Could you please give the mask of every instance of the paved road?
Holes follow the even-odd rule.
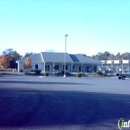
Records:
[[[119,80],[115,78],[78,78],[74,77],[70,78],[54,77],[46,77],[24,76],[11,76],[5,75],[7,76],[0,76],[0,129],[19,130],[33,129],[56,130],[114,130],[118,130],[117,123],[120,118],[124,118],[126,120],[130,120],[130,80]]]

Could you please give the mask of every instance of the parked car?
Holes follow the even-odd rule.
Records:
[[[119,73],[118,77],[119,81],[120,79],[125,80],[126,78],[130,78],[130,72],[126,72],[128,73]]]
[[[110,77],[115,76],[113,71],[106,71],[102,74],[105,76],[109,76]]]

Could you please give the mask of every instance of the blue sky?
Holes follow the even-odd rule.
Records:
[[[124,52],[130,52],[130,0],[0,0],[0,51],[4,50],[8,48],[12,48],[18,52],[22,55],[27,52],[34,52],[36,53],[50,49],[54,50],[57,52],[64,52],[65,40],[64,34],[68,34],[67,41],[67,53],[84,53],[90,56],[99,52],[109,51],[110,52],[116,54],[119,52],[123,53]]]

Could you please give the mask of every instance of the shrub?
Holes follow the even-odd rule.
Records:
[[[34,70],[35,74],[40,74],[41,72],[41,70]]]
[[[1,75],[7,75],[9,73],[3,72],[2,71]]]
[[[95,72],[98,74],[96,75],[102,75],[102,72],[100,71]]]
[[[48,76],[49,74],[50,73],[44,72],[44,76]]]
[[[102,71],[98,71],[94,73],[94,76],[103,76],[103,75]]]
[[[76,75],[77,77],[81,77],[83,75],[81,73],[77,73]]]
[[[22,68],[20,71],[21,72],[23,72]]]

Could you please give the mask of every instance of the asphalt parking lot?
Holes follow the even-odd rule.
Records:
[[[80,78],[74,77],[65,77],[67,78],[59,77],[47,77],[29,76],[1,75],[0,78],[0,129],[5,129],[14,130],[20,129],[20,130],[24,129],[28,129],[61,130],[118,130],[117,124],[119,119],[122,118],[127,121],[130,120],[130,80],[119,80],[116,78],[105,78],[84,77]]]

